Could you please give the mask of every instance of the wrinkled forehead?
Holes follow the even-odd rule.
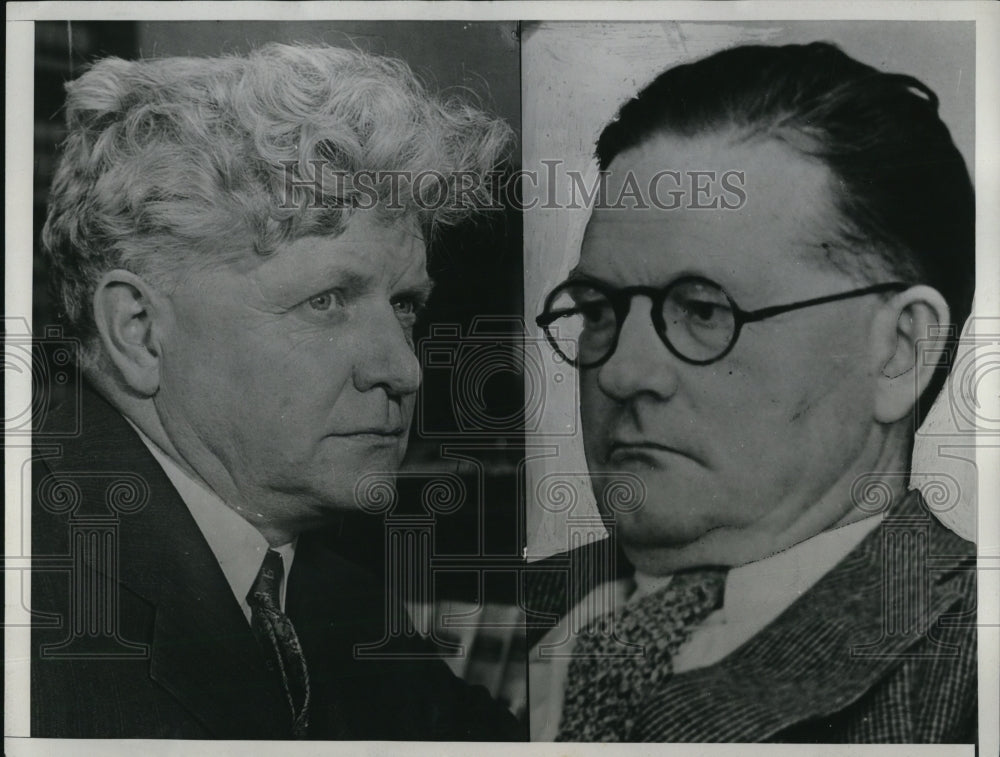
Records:
[[[368,268],[394,268],[425,267],[427,248],[419,219],[413,215],[400,215],[388,217],[373,210],[354,210],[339,230],[334,231],[318,226],[304,229],[304,233],[276,246],[274,250],[264,255],[251,252],[242,256],[236,263],[237,267],[247,271],[263,268],[274,268],[304,266],[308,259],[316,265],[338,261]]]
[[[389,292],[411,289],[429,290],[430,285],[423,239],[413,226],[404,224],[385,224],[373,214],[357,214],[340,234],[304,236],[278,246],[270,255],[251,255],[226,269],[234,286],[249,286],[254,294],[275,307],[290,308],[316,294],[333,289],[359,296],[375,292]]]

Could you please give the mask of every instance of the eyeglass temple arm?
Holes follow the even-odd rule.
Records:
[[[895,290],[900,291],[907,289],[911,285],[901,282],[894,282],[870,286],[862,289],[795,302],[783,305],[769,307],[751,311],[737,311],[742,322],[755,322],[777,315],[794,310],[867,295]]]
[[[562,309],[556,311],[544,312],[535,317],[535,322],[538,327],[544,328],[550,325],[560,318],[573,311],[569,309]]]

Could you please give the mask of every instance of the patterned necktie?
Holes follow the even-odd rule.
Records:
[[[656,686],[673,672],[672,658],[680,646],[690,638],[692,628],[721,605],[727,570],[711,568],[675,574],[668,585],[620,608],[611,616],[605,616],[594,621],[577,636],[569,669],[562,714],[557,741],[596,742],[630,741],[635,724],[635,712],[651,695]]]
[[[292,719],[292,733],[295,738],[304,738],[308,728],[308,714],[310,698],[310,684],[304,656],[295,630],[290,620],[280,609],[279,592],[284,573],[282,556],[274,550],[268,550],[258,575],[246,599],[251,609],[251,627],[264,651],[269,669],[279,672],[289,703]]]

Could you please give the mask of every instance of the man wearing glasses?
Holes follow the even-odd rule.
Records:
[[[537,321],[563,359],[578,369],[586,458],[610,538],[542,561],[529,572],[530,672],[534,740],[655,741],[963,742],[976,739],[975,548],[937,522],[919,493],[906,487],[918,412],[940,391],[956,332],[969,314],[974,280],[974,197],[966,167],[937,111],[937,96],[913,77],[880,73],[825,43],[804,46],[736,48],[666,71],[623,107],[599,138],[596,157],[607,176],[603,200],[592,213],[576,269],[548,297]],[[656,202],[655,187],[666,169],[674,176],[741,171],[747,200],[734,208],[697,195],[669,209]],[[640,200],[614,203],[627,186],[649,190]],[[634,501],[624,508],[611,490],[631,485]]]

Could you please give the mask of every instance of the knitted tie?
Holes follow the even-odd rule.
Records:
[[[673,672],[672,658],[680,646],[690,638],[692,628],[721,606],[726,570],[712,568],[674,574],[668,585],[620,608],[611,616],[605,616],[594,621],[577,636],[569,668],[562,715],[557,741],[598,742],[630,741],[635,724],[635,714],[640,705],[648,701],[656,686]],[[634,654],[628,654],[624,643],[639,646]]]
[[[279,592],[284,572],[281,554],[273,550],[268,550],[258,575],[247,597],[247,601],[251,609],[251,627],[264,651],[269,669],[279,671],[291,710],[293,738],[304,738],[308,727],[308,714],[310,698],[310,684],[305,660],[298,637],[290,620],[280,609]]]

